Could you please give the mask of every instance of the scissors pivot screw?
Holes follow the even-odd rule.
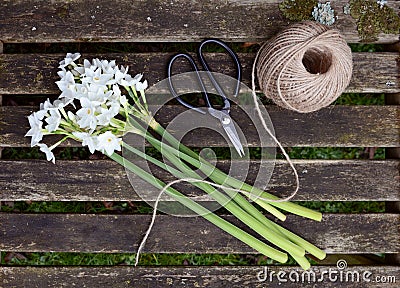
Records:
[[[226,125],[230,123],[231,121],[229,117],[223,117],[222,122],[222,124]]]

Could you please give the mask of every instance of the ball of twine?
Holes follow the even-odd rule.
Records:
[[[254,81],[254,68],[256,68],[259,85],[264,94],[278,105],[282,107],[302,113],[312,112],[327,106],[336,100],[349,84],[352,73],[352,57],[351,50],[338,30],[330,29],[326,26],[315,22],[307,21],[292,25],[283,31],[270,41],[266,42],[260,49],[257,54],[253,68],[253,83]]]

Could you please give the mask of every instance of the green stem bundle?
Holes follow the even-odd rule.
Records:
[[[273,201],[263,201],[268,210],[268,205],[271,205],[294,214],[304,217],[312,219],[320,222],[322,218],[322,213],[318,212],[290,202],[274,202],[280,198],[241,181],[225,173],[201,157],[193,151],[181,143],[153,119],[149,121],[150,127],[169,142],[175,149],[171,149],[170,146],[163,144],[163,149],[168,149],[172,152],[177,154],[181,158],[202,171],[204,174],[209,175],[209,178],[219,184],[228,186],[250,193],[250,195],[257,195],[261,198],[272,200]],[[268,212],[272,213],[271,211],[267,210]]]
[[[180,143],[160,125],[152,117],[150,123],[154,131],[163,136],[169,144],[160,141],[150,134],[135,120],[131,119],[130,124],[154,147],[175,166],[175,168],[144,153],[123,142],[124,147],[131,152],[167,171],[179,179],[183,179],[204,191],[233,215],[266,240],[290,254],[305,270],[311,266],[304,255],[307,252],[322,260],[325,256],[325,252],[300,237],[277,224],[266,217],[236,191],[240,190],[250,193],[259,193],[264,199],[258,199],[250,194],[245,194],[251,199],[255,199],[267,211],[281,220],[285,220],[286,216],[274,207],[316,220],[321,220],[321,213],[311,210],[290,202],[273,202],[269,200],[279,200],[279,198],[233,178],[223,172],[202,158],[196,153]],[[215,215],[199,204],[181,194],[169,186],[165,191],[186,207],[207,219],[204,215],[199,213],[199,205],[209,213]],[[253,236],[246,238],[250,235],[236,227],[221,226],[212,216],[212,223],[239,239],[253,247],[260,244],[254,241]],[[265,244],[262,250],[256,250],[267,256],[281,262],[284,258],[279,250]],[[158,188],[166,187],[164,183],[159,180],[153,183],[154,179],[149,176],[143,177],[143,173],[137,173],[137,166],[132,171]],[[201,176],[188,166],[188,164],[197,168],[209,177],[215,184],[202,180]],[[222,188],[225,194],[215,189],[215,187]],[[129,161],[125,160],[129,167],[133,167]],[[182,198],[186,198],[183,204]],[[238,229],[243,232],[238,233]]]
[[[288,255],[268,245],[246,232],[222,218],[213,213],[201,205],[187,197],[173,188],[170,187],[166,189],[166,193],[171,196],[185,206],[226,232],[263,254],[279,262],[284,263],[288,260]],[[141,168],[117,154],[113,153],[109,157],[132,172],[158,189],[163,189],[166,185],[166,184]]]

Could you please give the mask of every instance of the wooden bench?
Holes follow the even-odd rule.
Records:
[[[354,53],[354,74],[346,93],[385,93],[385,106],[333,106],[311,114],[298,114],[267,105],[277,136],[286,147],[382,147],[386,149],[386,160],[294,160],[300,174],[301,188],[295,200],[308,201],[385,201],[386,213],[338,213],[324,214],[321,224],[290,215],[284,226],[301,235],[326,251],[328,255],[327,260],[316,266],[320,271],[330,268],[335,269],[337,259],[347,259],[349,266],[346,271],[371,272],[373,276],[395,276],[398,284],[400,277],[398,259],[400,248],[399,183],[400,95],[399,51],[391,50],[396,45],[386,46],[388,52]],[[57,95],[57,67],[64,54],[54,54],[45,52],[56,44],[71,46],[73,51],[101,44],[123,42],[131,49],[143,45],[154,47],[161,42],[168,48],[179,42],[198,42],[205,38],[214,37],[230,42],[265,41],[290,23],[278,12],[278,1],[202,1],[194,2],[176,1],[100,0],[52,1],[48,3],[23,0],[3,1],[0,5],[0,56],[0,93],[3,97],[3,105],[0,109],[0,149],[29,147],[29,139],[24,137],[28,124],[26,117],[38,106],[6,106],[7,101],[21,99],[27,103],[36,97]],[[0,265],[0,287],[207,287],[277,287],[281,284],[274,278],[273,282],[261,282],[256,278],[264,266],[167,266],[159,267],[105,266],[57,266],[53,267]],[[135,253],[150,220],[150,215],[135,215],[12,213],[1,212],[0,217],[0,252],[52,252]],[[57,161],[56,165],[40,160],[0,160],[0,201],[142,201],[131,189],[123,168],[109,160],[95,160]],[[179,218],[161,214],[156,220],[153,232],[144,249],[144,253],[252,254],[256,252],[200,218]],[[151,85],[165,78],[165,67],[172,53],[158,52],[134,53],[109,53],[102,55],[83,53],[84,59],[96,56],[117,60],[119,64],[129,65],[132,73],[143,72]],[[359,41],[355,20],[343,13],[344,0],[331,0],[339,19],[337,26],[350,44]],[[279,160],[271,182],[286,192],[293,180],[285,162]],[[240,53],[244,82],[249,84],[254,53]],[[229,74],[229,57],[211,52],[208,57]],[[374,258],[363,266],[354,261],[354,256],[377,254],[386,254],[384,263]],[[207,136],[201,133],[198,137],[187,137],[186,142],[189,146],[208,147]],[[366,287],[364,282],[323,282],[323,287]],[[165,124],[184,108],[168,106],[164,117],[158,119]],[[399,35],[380,35],[378,43],[395,44],[399,39]],[[298,268],[289,266],[268,266],[269,271],[290,273]],[[368,287],[396,287],[395,283],[370,282]],[[388,1],[390,6],[399,12],[400,1]],[[26,44],[30,44],[31,53],[18,53]],[[212,145],[225,146],[224,141],[218,141]],[[257,145],[255,139],[249,139],[250,145]],[[288,282],[284,283],[296,287],[301,284]],[[200,231],[208,231],[208,237],[202,235]],[[12,47],[15,52],[7,53]]]

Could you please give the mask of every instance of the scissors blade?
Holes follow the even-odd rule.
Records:
[[[233,123],[233,121],[230,116],[228,111],[224,110],[224,111],[217,110],[213,108],[208,108],[208,110],[210,114],[211,115],[219,120],[227,135],[229,139],[238,153],[240,157],[244,156],[245,155],[243,147],[241,143],[238,135]]]
[[[240,141],[236,130],[232,123],[231,124],[225,125],[223,125],[224,130],[225,130],[227,135],[240,157],[244,156],[245,153],[244,152],[243,147]]]

